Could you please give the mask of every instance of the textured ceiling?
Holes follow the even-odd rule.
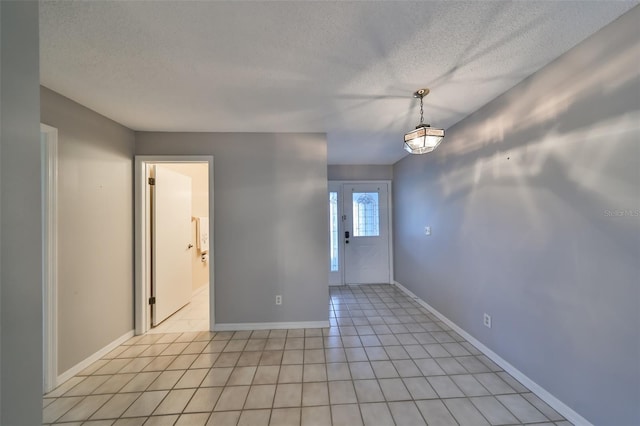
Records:
[[[223,2],[43,1],[40,8],[41,82],[46,86],[134,130],[242,132],[327,132],[329,164],[391,164],[403,157],[402,135],[418,123],[418,102],[410,95],[418,88],[429,87],[432,93],[425,99],[425,120],[439,127],[448,128],[557,57],[638,3],[599,1],[458,2],[442,1],[418,2]]]

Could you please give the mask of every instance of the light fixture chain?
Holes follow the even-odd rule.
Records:
[[[422,125],[424,121],[423,116],[423,96],[421,96],[420,99],[420,125]]]

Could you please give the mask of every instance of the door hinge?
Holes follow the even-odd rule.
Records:
[[[156,298],[154,297],[150,297],[149,300],[149,305],[155,305],[156,303]]]
[[[149,179],[148,177],[148,184],[151,185],[155,185],[155,178],[150,177]]]

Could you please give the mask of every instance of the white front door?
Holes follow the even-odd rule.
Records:
[[[391,283],[390,266],[389,206],[388,183],[347,183],[342,186],[343,210],[343,233],[342,237],[344,244],[344,284],[362,284]]]
[[[191,251],[194,243],[191,238],[191,178],[159,165],[155,165],[155,181],[152,196],[152,298],[152,326],[157,325],[189,302],[192,294],[192,284]]]

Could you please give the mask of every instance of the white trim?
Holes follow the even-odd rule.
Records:
[[[96,361],[100,359],[119,346],[134,336],[134,330],[131,330],[110,343],[63,373],[57,377],[57,386],[61,385],[65,382],[79,373]]]
[[[343,195],[345,186],[351,184],[387,184],[387,206],[388,228],[389,279],[388,283],[393,285],[394,269],[393,234],[393,216],[392,180],[327,180],[329,185],[334,184],[338,186],[339,214],[340,219],[344,214],[344,208]],[[339,246],[339,269],[341,276],[341,284],[328,284],[331,286],[345,285],[345,265],[344,256],[345,246],[344,239],[340,238],[342,243]],[[339,238],[344,232],[342,219],[338,221],[339,229]]]
[[[387,181],[388,201],[388,219],[389,249],[389,283],[393,285],[395,276],[394,269],[394,253],[393,249],[394,247],[393,240],[394,242],[393,233],[393,205],[392,184],[392,180]]]
[[[149,250],[147,246],[148,231],[145,226],[147,213],[147,204],[145,200],[147,196],[147,164],[170,163],[208,163],[209,215],[209,229],[214,231],[214,157],[209,155],[195,156],[173,155],[160,155],[140,156],[136,155],[134,161],[134,192],[135,226],[134,230],[135,240],[135,285],[135,333],[138,335],[146,333],[150,328],[150,324],[148,312],[148,285],[149,274],[146,269]],[[214,313],[215,301],[214,262],[209,262],[209,329],[214,330],[215,317]],[[210,259],[214,259],[214,247],[215,233],[212,235],[209,253]]]
[[[590,422],[561,401],[512,365],[461,328],[452,321],[417,296],[412,292],[396,281],[394,281],[394,285],[422,306],[432,313],[480,351],[535,394],[550,406],[572,423],[577,426],[593,426]]]
[[[58,332],[57,315],[58,295],[57,291],[58,283],[58,159],[58,129],[41,123],[40,127],[42,148],[43,204],[43,272],[43,389],[44,393],[51,392],[57,385],[57,367],[58,347],[57,330]]]
[[[289,329],[312,328],[327,328],[330,326],[329,321],[310,321],[306,322],[275,322],[245,323],[219,323],[214,326],[214,331],[239,331],[254,330],[277,329]]]
[[[338,218],[337,223],[338,253],[338,271],[331,271],[331,258],[329,264],[329,286],[339,286],[344,285],[344,276],[343,272],[344,262],[344,253],[343,244],[341,244],[343,232],[343,223],[342,219],[343,213],[342,190],[342,185],[333,181],[328,181],[328,196],[330,196],[331,192],[336,192],[337,196],[337,214]],[[328,240],[331,241],[331,235]],[[330,213],[330,205],[329,207],[329,215]],[[328,250],[332,250],[330,246]],[[335,279],[335,283],[331,281]],[[330,227],[328,232],[331,232]],[[329,222],[331,219],[329,216]]]

